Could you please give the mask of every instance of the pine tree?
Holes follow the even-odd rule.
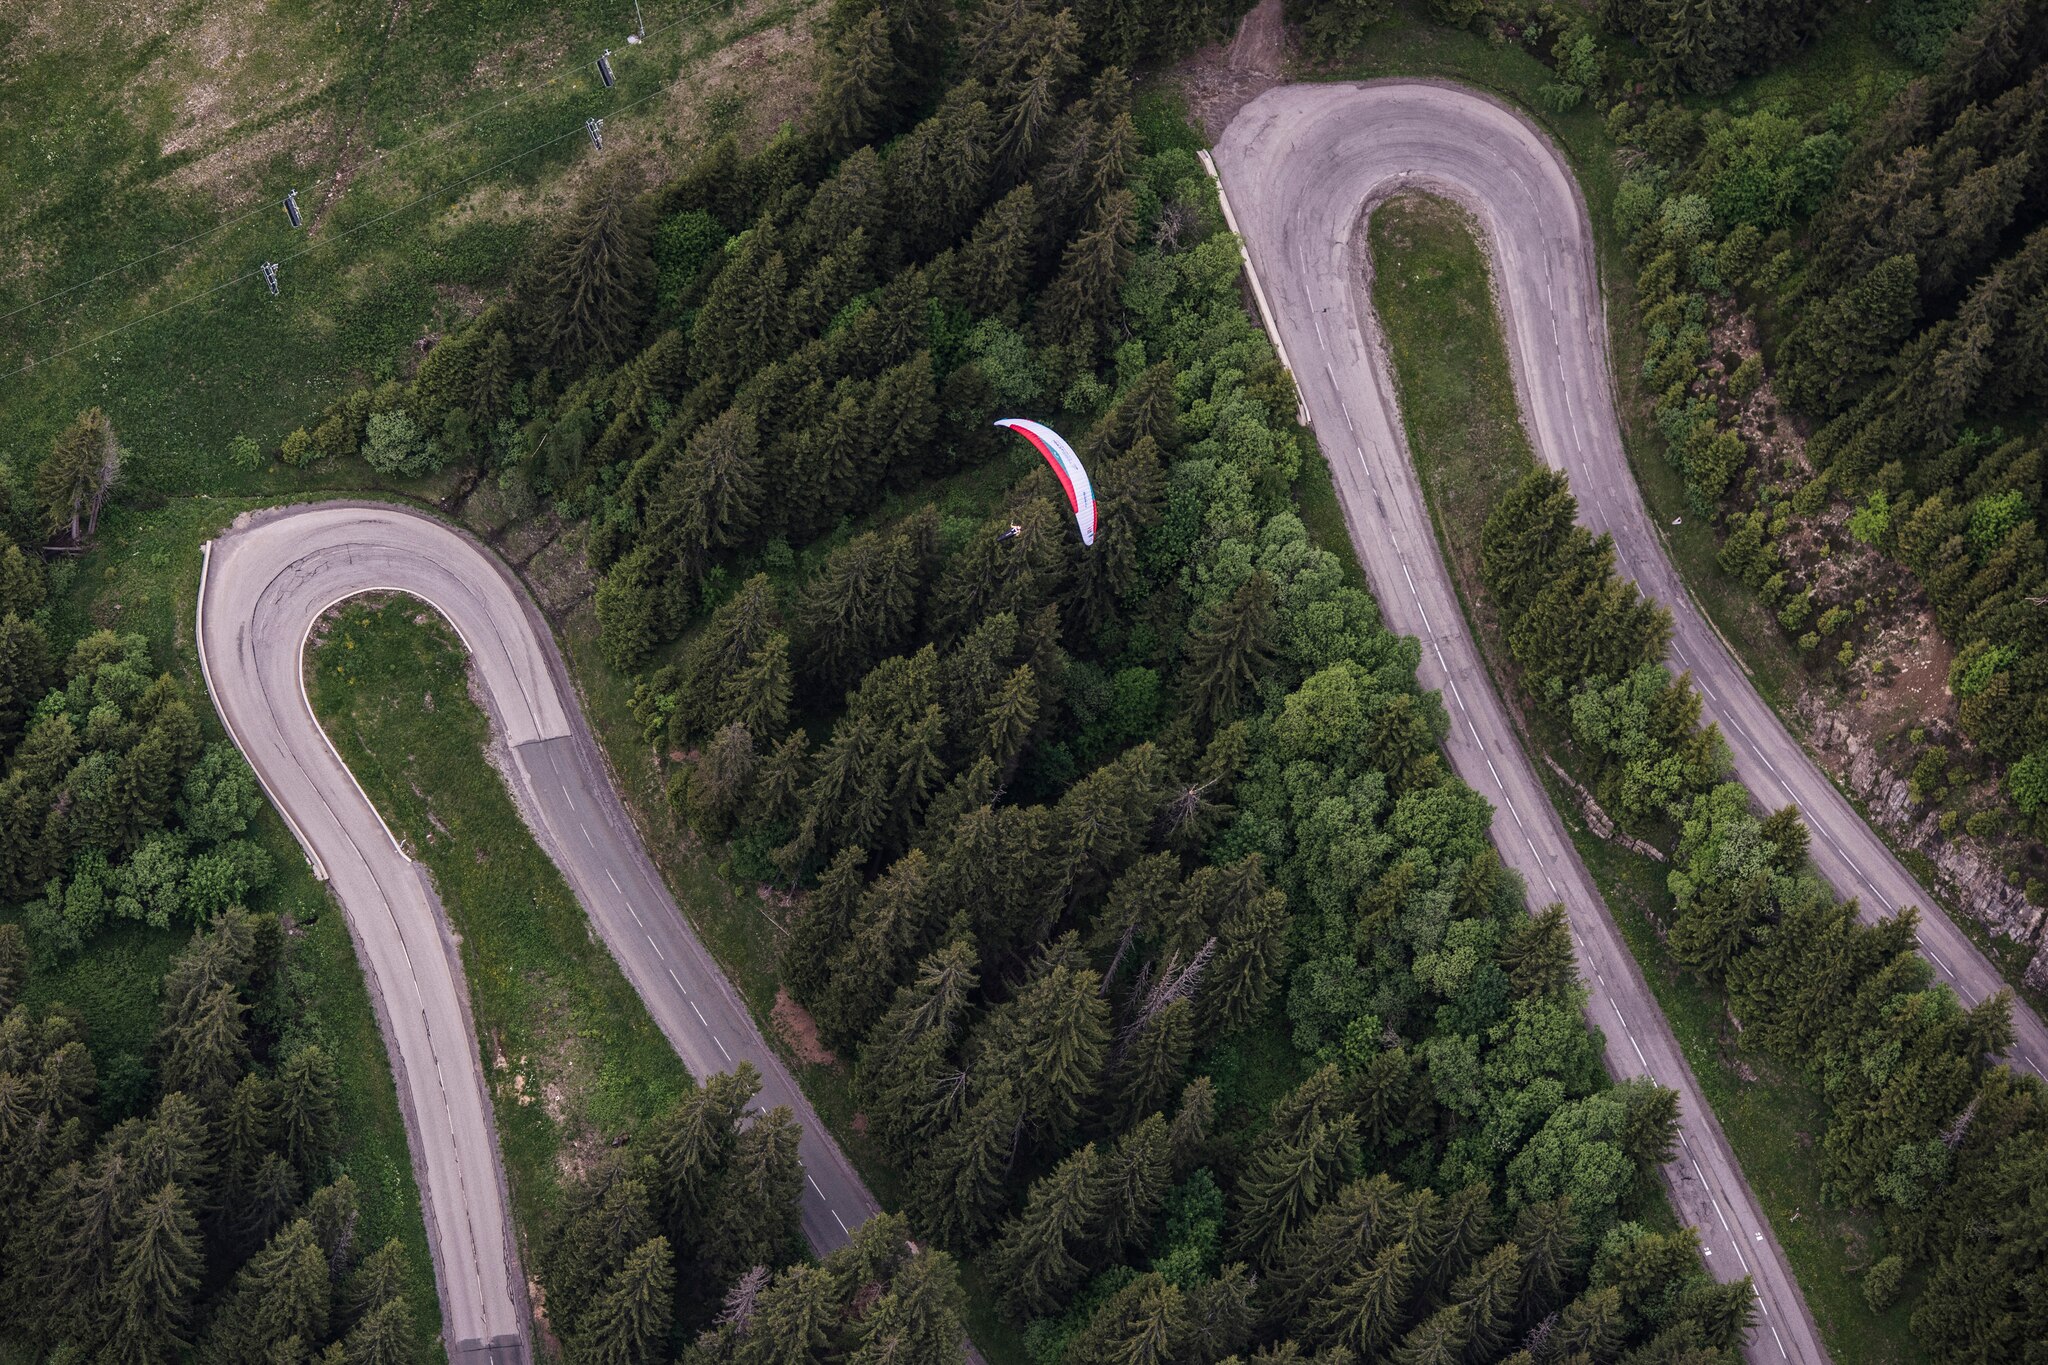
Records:
[[[55,439],[51,452],[37,469],[36,493],[43,506],[46,526],[51,533],[66,532],[74,545],[96,534],[97,520],[119,474],[121,452],[110,420],[98,406],[82,411]]]
[[[675,1277],[672,1254],[667,1239],[657,1235],[634,1249],[597,1299],[582,1312],[576,1343],[576,1357],[593,1365],[647,1365],[665,1358],[672,1318]]]
[[[1251,575],[1225,602],[1215,607],[1189,639],[1187,684],[1197,718],[1211,727],[1234,719],[1270,655],[1274,625],[1275,585],[1263,572]]]
[[[537,253],[516,289],[529,350],[535,357],[570,375],[592,367],[613,365],[634,351],[653,291],[654,267],[651,251],[652,215],[648,204],[623,173],[601,175],[582,199],[565,229]]]
[[[1003,1308],[1017,1322],[1049,1313],[1065,1301],[1086,1277],[1089,1233],[1101,1215],[1103,1188],[1096,1148],[1091,1142],[1064,1158],[1050,1174],[1032,1184],[1024,1210],[1009,1221],[988,1254],[992,1282],[998,1285]]]

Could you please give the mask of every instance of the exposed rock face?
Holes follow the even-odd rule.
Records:
[[[2048,989],[2048,945],[2042,944],[2043,909],[2029,903],[2021,889],[2008,884],[1998,860],[1985,856],[1968,836],[1942,834],[1935,813],[1919,813],[1906,781],[1880,763],[1874,747],[1811,695],[1801,699],[1797,710],[1808,731],[1808,742],[1821,760],[1863,804],[1870,818],[1898,843],[1924,855],[1935,867],[1935,892],[1996,935],[2034,948],[2024,979],[2029,988]],[[1923,908],[1923,913],[1939,913],[1935,908]]]

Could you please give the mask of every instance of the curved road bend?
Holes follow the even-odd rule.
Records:
[[[877,1205],[676,907],[608,779],[551,632],[528,597],[495,555],[446,523],[391,506],[327,503],[247,513],[208,548],[199,601],[199,646],[209,688],[227,728],[347,915],[393,1060],[423,1200],[451,1360],[511,1365],[529,1360],[528,1313],[478,1044],[458,955],[424,869],[405,855],[320,728],[303,689],[303,657],[309,631],[330,605],[357,594],[387,589],[422,597],[450,621],[468,648],[523,814],[691,1074],[701,1077],[747,1060],[763,1075],[760,1106],[789,1105],[802,1123],[805,1235],[820,1253],[836,1248]]]
[[[1910,873],[1764,702],[1677,572],[1633,478],[1616,416],[1603,301],[1584,203],[1576,181],[1554,145],[1516,113],[1468,90],[1418,82],[1277,89],[1248,107],[1226,134],[1225,181],[1253,196],[1312,187],[1312,197],[1254,203],[1247,231],[1270,239],[1251,247],[1269,281],[1307,268],[1321,242],[1315,277],[1292,282],[1322,309],[1354,298],[1345,282],[1322,274],[1337,243],[1348,241],[1362,207],[1405,185],[1434,190],[1459,202],[1483,222],[1525,425],[1542,459],[1570,474],[1585,523],[1613,535],[1620,567],[1674,616],[1672,662],[1692,674],[1708,718],[1720,724],[1741,782],[1766,806],[1796,805],[1813,834],[1811,859],[1840,896],[1857,898],[1865,920],[1931,904],[1919,927],[1919,945],[1938,975],[1970,1006],[2006,987],[2003,976]],[[2048,1026],[2024,1002],[2014,1000],[2012,1063],[2048,1081]],[[1361,294],[1357,312],[1376,349],[1379,341]],[[1310,371],[1323,348],[1302,350]],[[1354,266],[1370,274],[1362,247]]]
[[[1680,1093],[1680,1147],[1663,1174],[1681,1219],[1697,1227],[1710,1271],[1723,1280],[1753,1276],[1760,1312],[1746,1352],[1752,1361],[1818,1365],[1828,1358],[1795,1279],[1636,962],[1621,938],[1524,751],[1465,626],[1408,453],[1387,357],[1369,301],[1371,259],[1362,224],[1371,207],[1401,188],[1429,189],[1470,207],[1486,228],[1512,322],[1508,333],[1524,404],[1535,412],[1531,434],[1544,458],[1571,468],[1583,505],[1593,486],[1632,487],[1616,431],[1587,225],[1568,172],[1546,143],[1514,113],[1473,94],[1440,84],[1400,83],[1282,87],[1260,96],[1238,115],[1215,148],[1215,161],[1339,493],[1352,539],[1390,627],[1423,641],[1421,682],[1442,692],[1453,723],[1446,749],[1460,776],[1495,802],[1494,841],[1535,894],[1565,903],[1589,994],[1588,1015],[1604,1032],[1608,1066],[1618,1076],[1646,1075]],[[1573,463],[1596,449],[1612,449],[1612,464]],[[1581,424],[1611,433],[1611,448],[1578,431]],[[1543,368],[1532,390],[1530,358]]]

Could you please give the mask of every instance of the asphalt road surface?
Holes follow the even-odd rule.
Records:
[[[481,1058],[459,959],[425,871],[403,852],[318,725],[303,688],[303,657],[308,632],[331,604],[362,593],[392,589],[424,599],[450,621],[471,653],[516,801],[656,1021],[692,1074],[701,1077],[750,1061],[764,1078],[758,1106],[788,1105],[800,1119],[806,1180],[801,1222],[813,1248],[829,1252],[878,1208],[671,899],[608,779],[549,628],[507,569],[484,547],[444,522],[388,505],[322,503],[246,514],[208,548],[199,601],[199,643],[208,684],[228,730],[343,908],[375,1000],[405,1111],[452,1360],[512,1364],[530,1360],[527,1309]]]
[[[1494,841],[1536,897],[1565,903],[1611,1071],[1620,1076],[1646,1075],[1680,1092],[1682,1145],[1663,1173],[1681,1218],[1698,1228],[1710,1271],[1725,1281],[1752,1275],[1761,1309],[1747,1351],[1752,1361],[1813,1363],[1828,1359],[1794,1277],[1658,1007],[1546,795],[1470,639],[1407,452],[1382,337],[1370,307],[1370,254],[1362,224],[1373,206],[1400,189],[1430,190],[1463,204],[1482,222],[1494,259],[1525,418],[1541,458],[1570,471],[1588,521],[1615,532],[1624,566],[1675,611],[1680,659],[1706,684],[1710,705],[1745,697],[1758,714],[1748,730],[1729,729],[1738,754],[1753,733],[1780,772],[1805,772],[1833,795],[1750,690],[1742,675],[1677,587],[1631,481],[1616,425],[1590,235],[1574,181],[1552,146],[1512,111],[1468,91],[1434,83],[1288,86],[1265,93],[1237,114],[1214,155],[1269,316],[1331,469],[1357,550],[1390,627],[1423,641],[1421,682],[1443,693],[1453,725],[1446,749],[1458,773],[1495,803]],[[1867,849],[1874,840],[1842,802],[1835,818],[1816,794],[1807,808],[1821,838]]]

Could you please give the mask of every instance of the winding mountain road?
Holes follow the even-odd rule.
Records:
[[[822,1254],[879,1208],[678,910],[612,787],[547,623],[499,559],[463,532],[422,514],[381,504],[322,503],[247,513],[208,548],[199,597],[198,639],[203,670],[223,722],[346,914],[392,1059],[423,1202],[451,1360],[521,1365],[532,1358],[527,1306],[478,1042],[458,953],[424,869],[405,854],[316,721],[303,685],[308,633],[329,607],[354,595],[387,590],[420,597],[451,622],[469,651],[506,771],[523,814],[678,1055],[698,1078],[750,1061],[763,1077],[760,1107],[789,1106],[802,1124],[805,1236]]]
[[[1738,775],[1769,803],[1785,783],[1815,829],[1816,862],[1846,892],[1876,883],[1885,910],[1920,899],[1918,889],[1777,722],[1682,589],[1631,478],[1618,427],[1592,239],[1576,182],[1552,144],[1516,112],[1466,89],[1426,81],[1284,87],[1266,92],[1239,112],[1216,146],[1215,160],[1269,318],[1331,468],[1350,532],[1389,626],[1423,641],[1422,682],[1442,692],[1453,722],[1447,750],[1458,773],[1496,804],[1494,841],[1536,895],[1565,903],[1610,1068],[1617,1076],[1648,1075],[1681,1095],[1680,1150],[1663,1172],[1680,1216],[1698,1228],[1711,1272],[1725,1280],[1752,1276],[1761,1310],[1747,1350],[1751,1360],[1816,1365],[1828,1358],[1795,1279],[1669,1027],[1554,810],[1469,636],[1407,449],[1383,339],[1370,305],[1371,261],[1363,225],[1374,207],[1402,189],[1429,191],[1459,203],[1478,218],[1487,240],[1525,422],[1540,458],[1570,473],[1587,522],[1614,534],[1623,568],[1674,611],[1676,662],[1692,671],[1737,756]],[[1976,968],[1966,999],[1996,988],[1995,974],[1938,914],[1923,931],[1954,973]]]

